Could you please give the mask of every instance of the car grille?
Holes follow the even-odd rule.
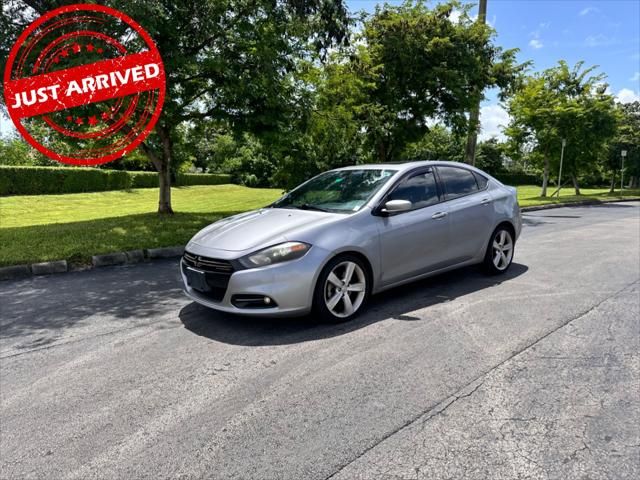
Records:
[[[191,287],[203,295],[210,298],[215,301],[221,301],[224,297],[228,286],[229,280],[235,269],[233,265],[230,261],[206,257],[197,255],[187,252],[183,255],[182,269]],[[188,267],[204,272],[206,280],[207,288],[203,289],[197,288],[191,285],[190,278],[191,274]]]
[[[234,269],[232,263],[226,260],[214,259],[195,255],[185,251],[183,259],[187,265],[206,272],[219,273],[233,273]]]

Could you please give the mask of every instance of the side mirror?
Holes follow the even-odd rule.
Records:
[[[412,203],[407,200],[391,200],[386,202],[380,212],[384,214],[390,214],[402,212],[410,210],[412,207]]]

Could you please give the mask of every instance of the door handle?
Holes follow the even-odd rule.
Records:
[[[434,219],[438,219],[443,218],[447,216],[447,212],[436,212],[438,213],[434,213],[431,218]]]
[[[481,204],[483,205],[487,205],[491,203],[491,199],[489,198],[484,198],[481,200]]]

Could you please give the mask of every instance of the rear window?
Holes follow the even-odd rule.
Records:
[[[479,190],[483,190],[487,187],[488,181],[488,179],[484,176],[475,172],[473,172],[478,186]]]
[[[452,167],[438,167],[438,172],[441,180],[444,184],[445,190],[445,199],[449,200],[464,196],[478,191],[478,185],[473,172],[462,168]]]

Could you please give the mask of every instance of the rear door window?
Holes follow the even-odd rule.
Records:
[[[478,186],[474,174],[470,171],[463,168],[443,166],[438,167],[438,173],[441,181],[444,185],[445,195],[445,200],[449,200],[461,197],[479,191]]]

